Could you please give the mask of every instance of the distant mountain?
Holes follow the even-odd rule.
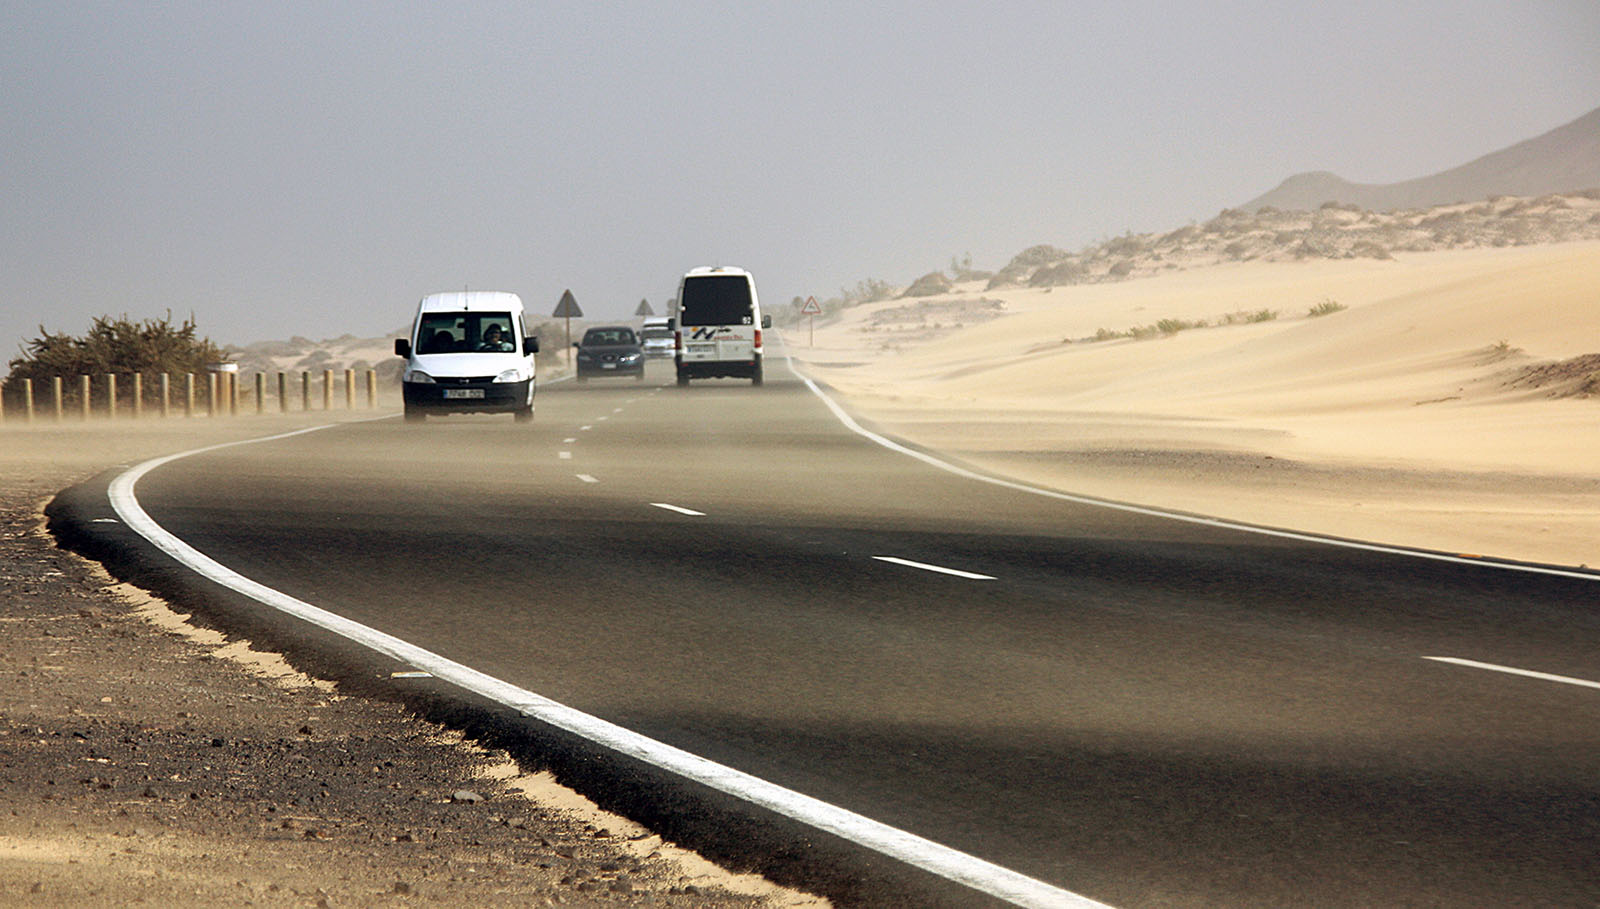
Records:
[[[1289,178],[1276,188],[1239,207],[1251,213],[1264,206],[1287,210],[1314,210],[1330,201],[1374,211],[1390,211],[1480,201],[1495,196],[1538,196],[1600,187],[1600,107],[1576,120],[1544,134],[1438,174],[1386,185],[1354,184],[1326,171],[1304,173]]]

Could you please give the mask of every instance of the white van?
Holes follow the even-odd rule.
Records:
[[[642,351],[646,359],[667,359],[675,357],[676,349],[673,320],[667,317],[648,317],[644,319],[640,333]]]
[[[395,339],[394,352],[408,361],[402,376],[405,418],[409,422],[422,422],[428,414],[467,412],[512,413],[519,423],[532,420],[536,388],[535,363],[539,339],[527,336],[523,303],[515,293],[484,291],[461,291],[430,294],[420,300],[410,338]]]
[[[771,317],[762,315],[753,277],[743,269],[731,267],[702,267],[688,271],[680,281],[676,306],[676,373],[678,386],[687,385],[692,378],[733,377],[749,378],[753,385],[762,385],[762,330],[771,326]]]

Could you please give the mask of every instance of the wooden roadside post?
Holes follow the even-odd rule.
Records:
[[[566,320],[566,344],[564,349],[568,364],[572,365],[572,345],[570,325],[571,319],[575,317],[581,317],[583,313],[571,291],[567,288],[561,297],[552,315]]]

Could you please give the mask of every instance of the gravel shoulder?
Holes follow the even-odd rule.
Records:
[[[298,675],[277,657],[188,625],[160,602],[110,578],[97,565],[59,548],[43,528],[42,507],[53,493],[113,466],[188,448],[297,428],[285,417],[202,425],[146,424],[0,428],[0,904],[36,906],[304,906],[433,905],[818,906],[826,902],[718,868],[625,820],[602,812],[546,776],[523,776],[505,753],[482,749],[448,729],[409,715],[398,705],[342,695],[333,686]]]

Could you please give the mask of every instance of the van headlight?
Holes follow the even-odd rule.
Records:
[[[434,378],[422,371],[417,369],[407,369],[402,376],[402,381],[406,383],[419,384],[436,384]]]
[[[514,368],[505,370],[500,373],[495,377],[494,382],[499,383],[512,383],[524,381],[528,378],[521,369]]]

